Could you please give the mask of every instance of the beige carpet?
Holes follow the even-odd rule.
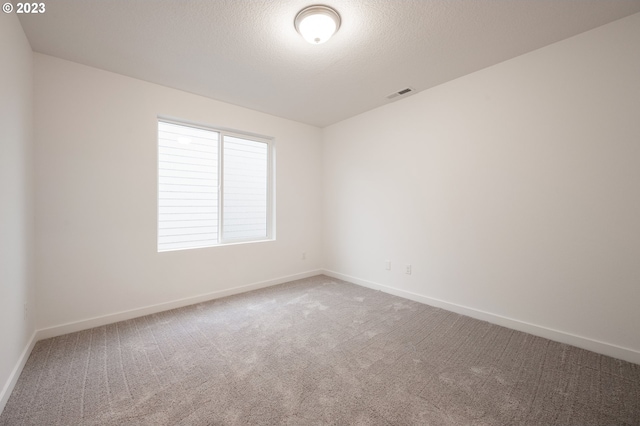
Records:
[[[640,425],[640,366],[511,330],[323,276],[320,276],[38,342],[0,418],[0,425],[231,425],[235,424],[448,425]]]

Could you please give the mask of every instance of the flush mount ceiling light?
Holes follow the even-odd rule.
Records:
[[[339,29],[341,21],[340,15],[333,9],[327,6],[321,5],[314,5],[303,9],[297,14],[294,23],[296,29],[306,41],[312,44],[321,44],[325,42]]]

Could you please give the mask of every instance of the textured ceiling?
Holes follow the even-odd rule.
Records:
[[[297,12],[315,1],[303,0],[277,1],[235,0],[49,0],[45,15],[20,15],[21,23],[34,51],[50,55],[321,127],[331,124],[390,102],[385,96],[408,86],[420,91],[640,11],[640,0],[329,0],[325,3],[337,9],[342,17],[342,27],[332,39],[321,45],[309,45],[295,31],[293,21]]]

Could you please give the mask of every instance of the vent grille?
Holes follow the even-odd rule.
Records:
[[[393,99],[400,96],[405,96],[408,94],[413,92],[414,90],[413,88],[409,87],[402,89],[393,93],[387,96],[387,99]]]

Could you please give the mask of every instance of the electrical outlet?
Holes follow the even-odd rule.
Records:
[[[405,274],[410,275],[411,275],[412,271],[412,266],[410,265],[406,265],[405,268]]]
[[[391,261],[389,260],[385,260],[385,269],[387,270],[391,270]]]
[[[307,256],[306,252],[302,252],[301,258],[302,260],[306,260]]]

